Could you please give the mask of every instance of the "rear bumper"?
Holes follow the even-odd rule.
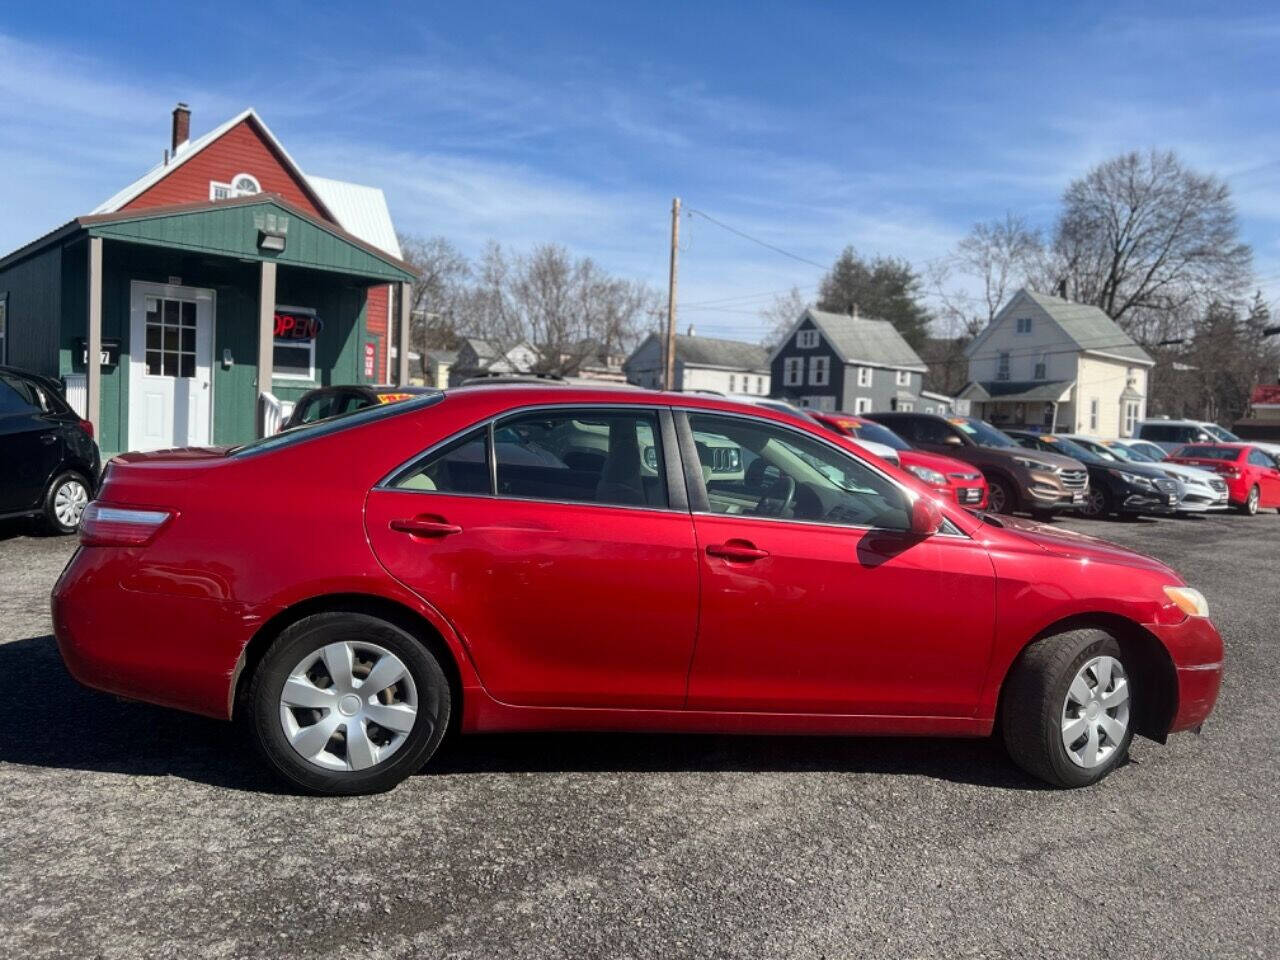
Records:
[[[125,697],[225,719],[229,716],[231,685],[240,653],[257,623],[237,605],[211,599],[136,591],[121,586],[105,556],[110,550],[81,547],[56,584],[51,597],[52,620],[59,651],[72,677],[86,686]]]
[[[1189,617],[1179,624],[1171,625],[1150,624],[1146,627],[1161,640],[1172,657],[1177,681],[1177,699],[1168,732],[1172,733],[1197,728],[1205,721],[1213,709],[1220,689],[1223,661],[1223,645],[1220,634],[1207,618]]]

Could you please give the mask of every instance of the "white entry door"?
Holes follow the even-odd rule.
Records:
[[[212,290],[138,282],[131,283],[129,430],[126,447],[139,451],[210,444],[211,413],[214,294]]]

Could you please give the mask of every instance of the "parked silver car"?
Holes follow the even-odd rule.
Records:
[[[1226,511],[1230,505],[1227,485],[1221,477],[1211,471],[1188,465],[1166,462],[1164,451],[1154,444],[1144,441],[1116,440],[1094,441],[1118,459],[1157,466],[1171,476],[1181,480],[1187,491],[1178,508],[1178,512],[1195,512]],[[1077,438],[1078,442],[1091,438]]]

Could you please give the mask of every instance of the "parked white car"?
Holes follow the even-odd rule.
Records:
[[[1166,452],[1171,452],[1178,447],[1187,444],[1208,442],[1249,443],[1260,448],[1274,457],[1280,456],[1280,444],[1251,440],[1244,440],[1230,431],[1215,423],[1195,420],[1150,419],[1141,421],[1137,426],[1134,439],[1151,442],[1159,446]]]
[[[1117,458],[1155,465],[1171,476],[1181,479],[1188,491],[1179,505],[1179,512],[1193,512],[1226,511],[1229,506],[1229,496],[1226,482],[1214,472],[1187,465],[1167,462],[1164,451],[1155,444],[1144,441],[1117,439],[1100,442]]]

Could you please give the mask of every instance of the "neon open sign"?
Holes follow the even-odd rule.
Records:
[[[323,326],[322,321],[314,315],[277,310],[274,315],[274,337],[278,339],[309,340],[316,339]]]

